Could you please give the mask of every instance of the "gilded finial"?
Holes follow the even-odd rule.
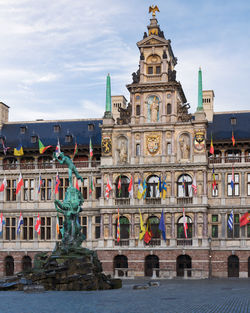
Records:
[[[157,11],[160,12],[158,6],[157,5],[153,6],[155,5],[151,5],[149,8],[149,13],[153,12],[152,13],[152,17],[155,17],[156,16],[155,12]]]

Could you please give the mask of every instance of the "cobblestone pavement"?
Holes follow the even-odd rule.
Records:
[[[108,291],[74,292],[53,292],[35,293],[13,292],[0,292],[0,313],[187,313],[215,313],[219,312],[227,313],[250,312],[250,280],[246,279],[236,280],[197,280],[193,281],[173,280],[159,280],[161,286],[142,290],[133,290],[134,284],[147,284],[150,280],[144,280],[124,281],[123,289]]]

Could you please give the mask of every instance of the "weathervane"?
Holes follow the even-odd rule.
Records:
[[[155,17],[156,14],[155,13],[156,11],[160,12],[158,7],[156,4],[155,6],[151,5],[149,8],[149,13],[153,12],[152,13],[152,17]]]

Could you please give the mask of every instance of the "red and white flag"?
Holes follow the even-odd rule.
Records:
[[[195,196],[196,194],[197,196],[197,188],[196,179],[196,175],[194,175],[193,181],[192,184],[192,188]]]
[[[107,182],[105,194],[105,198],[108,200],[109,199],[110,191],[112,190],[112,186],[109,181],[109,178],[107,178]]]
[[[132,175],[130,181],[128,188],[129,196],[131,198],[133,198],[133,180]]]
[[[188,227],[186,219],[184,207],[183,209],[183,224],[184,230],[185,238],[187,238],[187,231]]]
[[[35,228],[36,232],[40,235],[41,227],[41,222],[39,214],[39,212],[36,220]]]
[[[0,192],[4,191],[5,187],[6,189],[7,183],[6,177],[5,176],[2,183],[0,186]]]
[[[23,179],[21,173],[20,173],[17,185],[16,190],[16,196],[18,194],[21,189],[21,188],[24,184]]]
[[[56,176],[55,190],[55,194],[57,194],[59,191],[60,180],[59,177],[58,172]]]

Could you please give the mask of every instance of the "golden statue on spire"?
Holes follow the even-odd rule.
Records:
[[[153,12],[152,13],[152,17],[155,17],[156,16],[155,12],[157,11],[160,12],[158,6],[157,5],[153,6],[155,5],[151,5],[149,8],[149,13]]]

